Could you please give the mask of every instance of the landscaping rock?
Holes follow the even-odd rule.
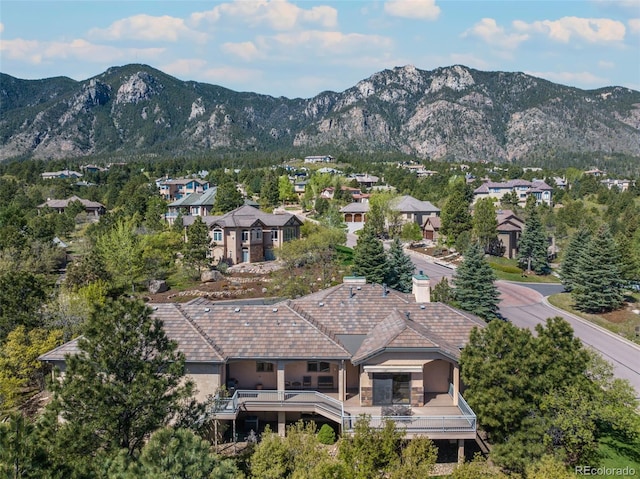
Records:
[[[206,271],[201,273],[201,282],[207,283],[208,282],[216,282],[222,280],[224,277],[220,271],[214,270],[209,270],[211,271]]]
[[[149,283],[148,290],[150,294],[156,294],[165,292],[169,290],[169,288],[165,280],[151,280]]]

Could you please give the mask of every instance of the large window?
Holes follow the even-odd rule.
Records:
[[[214,229],[213,232],[213,241],[220,242],[222,242],[223,238],[223,230],[219,229]]]
[[[284,241],[289,241],[296,238],[295,229],[295,228],[288,227],[284,229]]]
[[[275,229],[271,231],[271,236],[272,240],[277,240],[278,238],[278,231],[279,230]]]
[[[243,242],[249,240],[249,230],[242,230],[241,237]]]
[[[330,363],[321,361],[308,361],[307,366],[307,371],[310,372],[330,372]]]
[[[273,363],[265,362],[256,362],[256,372],[273,372],[274,370],[274,365]]]

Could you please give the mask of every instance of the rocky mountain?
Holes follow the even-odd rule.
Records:
[[[177,79],[144,64],[112,68],[84,82],[63,78],[23,80],[0,73],[0,161],[16,157],[55,158],[122,153],[176,153],[231,150],[258,151],[281,149],[307,151],[397,151],[423,158],[469,161],[487,160],[502,161],[522,160],[551,152],[621,154],[640,158],[640,92],[617,86],[588,91],[557,84],[521,73],[485,72],[458,65],[425,71],[408,66],[381,71],[343,92],[324,92],[310,99],[290,99],[230,90],[219,86]]]

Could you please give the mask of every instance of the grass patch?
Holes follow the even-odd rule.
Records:
[[[560,281],[555,275],[538,275],[534,273],[528,274],[524,274],[523,270],[518,265],[517,260],[502,257],[490,256],[486,256],[488,263],[494,271],[498,279],[503,280],[520,282],[543,283],[559,283]]]
[[[548,300],[552,305],[569,312],[598,325],[631,341],[640,343],[640,338],[635,337],[635,328],[640,326],[640,315],[633,313],[632,309],[640,308],[637,302],[637,297],[630,295],[626,297],[627,304],[624,308],[607,313],[599,314],[590,314],[577,310],[570,293],[558,293],[553,295],[549,296]]]
[[[640,437],[633,442],[623,442],[616,438],[611,436],[606,436],[600,439],[598,452],[600,456],[600,463],[597,467],[615,469],[622,469],[628,467],[635,470],[635,474],[640,474]],[[594,477],[605,478],[619,478],[624,476],[612,474],[614,475],[599,475]]]
[[[353,261],[353,249],[342,245],[337,245],[336,248],[337,256],[337,260],[341,266],[347,266],[352,265]]]

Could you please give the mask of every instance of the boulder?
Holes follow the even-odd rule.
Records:
[[[223,277],[222,273],[216,270],[212,270],[208,271],[205,271],[201,273],[201,282],[207,283],[208,282],[214,282],[219,281],[224,278]]]
[[[150,294],[155,294],[162,293],[168,291],[169,288],[165,280],[151,280],[149,283],[148,290]]]

